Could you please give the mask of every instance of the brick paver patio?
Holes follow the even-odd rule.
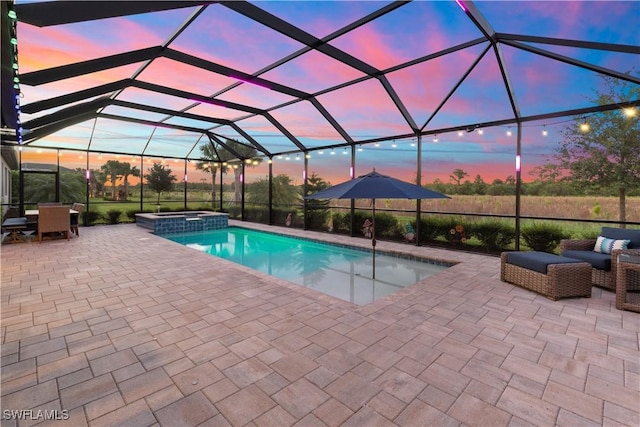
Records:
[[[204,254],[153,235],[131,224],[82,228],[80,239],[2,245],[2,426],[38,424],[51,415],[69,419],[54,421],[51,425],[202,426],[337,426],[599,426],[640,426],[640,314],[615,310],[615,294],[595,288],[592,297],[554,301],[499,281],[499,258],[379,241],[378,250],[406,251],[460,263],[444,272],[366,306],[357,306]],[[323,237],[368,246],[368,240],[277,228],[282,232]]]

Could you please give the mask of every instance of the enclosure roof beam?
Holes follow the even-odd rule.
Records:
[[[159,56],[163,49],[160,45],[152,47],[118,54],[80,62],[22,74],[21,79],[23,84],[34,86],[97,72],[147,60],[155,58]]]
[[[118,17],[190,7],[213,3],[213,1],[189,1],[185,0],[156,2],[150,1],[106,1],[94,0],[89,2],[69,1],[54,1],[30,3],[17,3],[15,7],[21,21],[35,26],[42,27]]]
[[[29,114],[35,113],[49,109],[56,108],[68,104],[95,97],[101,95],[114,92],[130,85],[132,81],[129,79],[124,79],[118,81],[59,96],[27,104],[21,107],[22,112]]]

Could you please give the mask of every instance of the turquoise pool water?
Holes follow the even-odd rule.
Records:
[[[367,304],[444,270],[449,266],[407,259],[376,253],[376,279],[372,279],[372,253],[367,251],[276,234],[257,231],[238,227],[208,231],[163,235],[162,237],[189,247],[245,266],[291,282],[360,305]]]

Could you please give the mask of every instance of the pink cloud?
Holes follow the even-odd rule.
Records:
[[[317,51],[313,50],[279,67],[264,74],[262,77],[268,80],[272,80],[291,87],[298,87],[308,92],[313,93],[320,90],[362,77],[363,73],[323,54]]]
[[[158,58],[140,74],[139,79],[145,81],[165,86],[169,86],[176,89],[191,92],[205,96],[208,96],[221,90],[238,81],[237,80],[218,74],[165,58]]]
[[[409,59],[401,54],[392,45],[394,37],[379,32],[370,25],[362,27],[346,36],[341,37],[334,43],[339,46],[344,50],[350,53],[359,59],[369,63],[380,69],[384,69],[405,62]]]
[[[162,38],[147,28],[125,18],[102,20],[99,25],[93,22],[39,28],[31,25],[20,23],[18,27],[21,68],[23,73],[87,60],[148,47],[160,44]]]
[[[300,44],[266,27],[251,21],[241,16],[221,5],[217,4],[210,6],[191,26],[172,43],[170,47],[199,57],[214,62],[251,74],[282,57],[302,47]]]

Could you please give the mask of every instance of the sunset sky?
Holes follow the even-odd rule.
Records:
[[[382,82],[316,50],[310,50],[276,67],[270,66],[306,46],[246,17],[224,4],[210,4],[167,47],[250,75],[271,67],[259,75],[263,80],[315,95],[317,100],[355,142],[365,142],[356,150],[357,176],[375,170],[403,179],[414,180],[416,173],[416,138],[399,138],[412,132]],[[482,43],[384,74],[416,125],[426,131],[514,118],[494,51],[480,57],[490,44]],[[342,144],[346,142],[311,102],[299,100],[270,88],[210,72],[162,56],[145,65],[141,62],[36,86],[22,85],[24,105],[136,76],[141,81],[165,86],[227,102],[271,110],[270,114],[309,149]],[[456,1],[413,1],[329,41],[331,46],[373,68],[383,71],[483,36]],[[20,22],[18,28],[20,74],[27,73],[164,44],[199,7],[174,10],[41,28]],[[496,32],[636,46],[640,44],[640,1],[564,1],[479,1],[474,4]],[[500,48],[522,117],[592,106],[595,90],[602,88],[602,78],[597,73],[503,44]],[[35,147],[77,148],[138,156],[197,158],[208,139],[197,133],[100,118],[73,125],[30,144]],[[424,184],[439,178],[446,182],[453,169],[462,168],[472,178],[479,173],[486,182],[514,174],[516,127],[500,126],[469,132],[451,132],[423,137],[422,180]],[[296,160],[297,147],[276,127],[261,115],[246,118],[246,112],[127,86],[115,99],[233,121],[271,153],[289,153],[274,157],[274,172],[302,178],[302,160]],[[389,4],[376,1],[259,1],[252,4],[320,39]],[[523,124],[523,180],[534,166],[545,162],[558,144],[562,127],[575,125],[569,116]],[[640,65],[638,55],[530,42],[525,44],[622,73]],[[333,183],[349,178],[350,159],[341,146],[332,153],[330,149],[310,151],[309,173],[316,172]],[[211,130],[215,134],[245,141],[235,128],[197,120],[173,117],[167,123]],[[110,105],[101,113],[158,121],[166,115]],[[71,167],[86,167],[86,156],[69,151],[61,161]],[[436,109],[476,60],[477,64],[434,116]],[[20,116],[23,123],[56,111],[59,107]],[[247,172],[247,181],[267,173],[263,164]],[[322,90],[358,79],[362,81],[326,93]],[[90,168],[98,168],[103,160],[92,154]],[[35,150],[25,157],[37,162]],[[389,139],[378,144],[366,142],[374,139]]]

